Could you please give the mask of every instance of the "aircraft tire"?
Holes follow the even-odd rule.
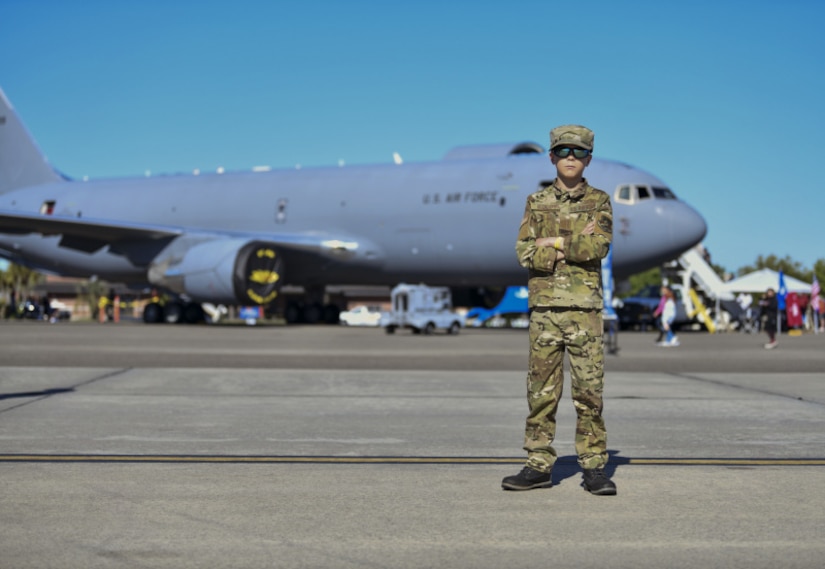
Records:
[[[284,310],[284,318],[287,324],[295,324],[299,322],[301,317],[301,310],[300,305],[295,302],[288,302]]]
[[[303,321],[308,324],[316,324],[321,321],[323,313],[323,309],[320,304],[313,303],[308,305],[304,307],[303,312]]]
[[[182,304],[178,302],[168,302],[163,308],[163,321],[171,324],[175,324],[183,322],[183,316],[184,308]]]
[[[394,334],[396,330],[396,327],[394,326],[386,326],[385,330],[387,334]]]
[[[199,323],[205,320],[205,314],[203,309],[199,303],[189,303],[184,306],[183,313],[183,321],[188,324],[194,324]]]
[[[144,323],[152,324],[161,322],[163,317],[163,310],[160,304],[152,302],[147,304],[144,308],[143,313],[143,319]]]
[[[339,322],[340,309],[334,304],[330,304],[323,307],[323,319],[326,324],[338,324]]]

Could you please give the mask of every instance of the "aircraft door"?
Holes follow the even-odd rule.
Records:
[[[275,223],[280,224],[286,223],[287,217],[287,209],[288,201],[286,198],[282,198],[277,201],[275,216]]]

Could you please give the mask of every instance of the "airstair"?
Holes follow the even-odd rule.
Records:
[[[683,290],[691,292],[683,297],[686,311],[690,316],[697,315],[711,333],[715,332],[719,324],[719,318],[723,309],[728,310],[737,307],[733,293],[729,291],[724,282],[716,273],[703,256],[699,245],[682,254],[677,260],[678,264],[682,269],[681,274]],[[697,288],[703,292],[706,298],[715,301],[715,317],[716,321],[712,321],[706,308],[699,297],[693,289]]]

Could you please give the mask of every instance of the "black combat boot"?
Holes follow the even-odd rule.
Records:
[[[601,468],[583,469],[583,481],[582,485],[584,489],[595,495],[617,495],[617,489],[615,483],[610,480]]]
[[[528,467],[524,467],[518,474],[506,477],[502,481],[502,488],[506,490],[527,490],[541,488],[547,488],[552,487],[551,472],[544,473]]]

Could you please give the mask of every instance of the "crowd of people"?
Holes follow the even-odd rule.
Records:
[[[787,294],[784,308],[780,308],[779,300],[775,289],[769,287],[755,304],[752,294],[745,292],[741,293],[735,298],[740,311],[736,319],[739,330],[744,333],[757,333],[764,330],[768,337],[768,342],[764,345],[764,349],[774,349],[777,345],[776,332],[786,329],[799,329],[804,328],[825,334],[825,301],[817,295],[810,297],[793,293]],[[676,314],[675,297],[673,290],[663,284],[660,293],[660,301],[653,314],[659,333],[656,344],[663,347],[679,346],[679,340],[675,334],[673,325]]]

